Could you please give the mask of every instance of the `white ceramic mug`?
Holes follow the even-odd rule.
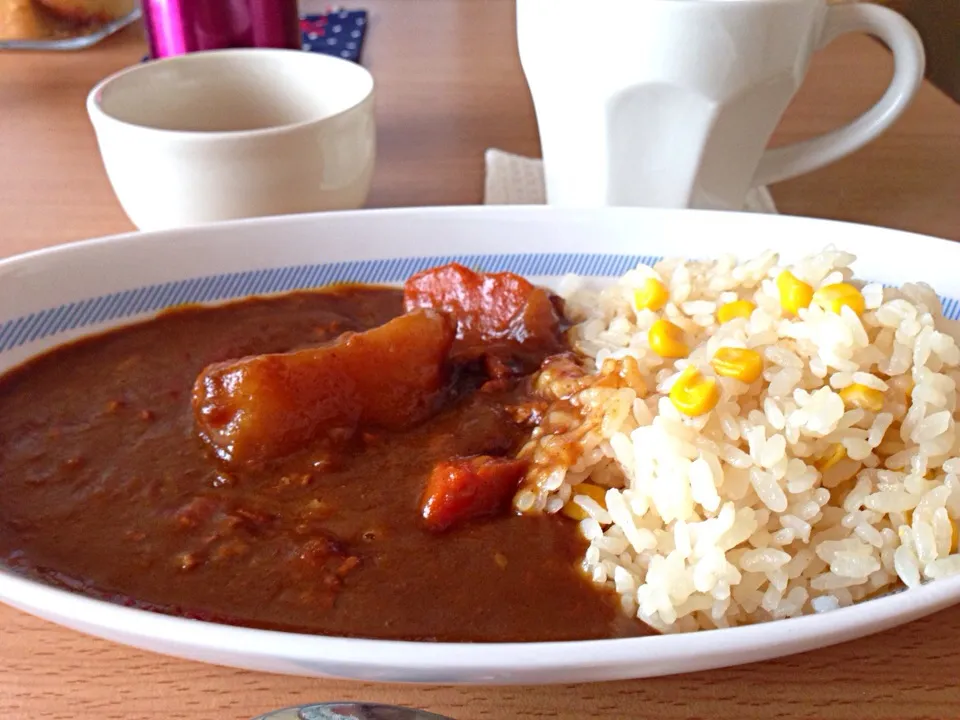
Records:
[[[298,50],[241,49],[195,53],[149,62],[123,71],[101,82],[88,96],[87,108],[96,133],[106,172],[120,203],[133,223],[142,230],[155,230],[238,218],[362,207],[369,191],[375,161],[374,80],[367,70],[346,60]]]
[[[905,110],[923,79],[924,53],[919,35],[905,19],[887,8],[863,4],[828,5],[825,0],[591,0],[517,0],[517,28],[521,62],[531,90],[540,131],[548,203],[563,206],[597,206],[614,205],[740,209],[749,189],[802,174],[841,158],[878,136]],[[843,33],[863,32],[881,39],[894,52],[894,79],[878,103],[850,124],[814,139],[771,150],[764,149],[785,109],[802,82],[812,54]],[[594,31],[602,34],[603,42],[586,42]]]

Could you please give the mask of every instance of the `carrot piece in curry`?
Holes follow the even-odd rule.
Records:
[[[468,520],[498,513],[507,507],[526,469],[526,462],[509,458],[499,458],[485,455],[460,457],[440,462],[434,467],[428,480],[422,500],[422,516],[427,528],[435,532],[442,532]]]
[[[404,285],[404,305],[408,311],[418,308],[430,308],[446,313],[456,320],[458,345],[470,349],[490,342],[505,341],[551,347],[559,346],[560,317],[549,292],[512,273],[478,273],[456,263],[426,270],[410,277]]]
[[[345,335],[330,345],[287,353],[259,355],[207,366],[198,377],[193,390],[194,418],[200,435],[225,462],[236,464],[258,463],[286,455],[315,440],[351,437],[360,427],[399,429],[418,423],[433,413],[447,380],[447,362],[453,339],[452,325],[443,315],[426,309],[401,316],[379,327],[361,333]]]

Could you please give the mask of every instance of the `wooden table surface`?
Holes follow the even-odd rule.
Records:
[[[6,608],[0,608],[0,717],[14,719],[162,717],[168,719],[246,718],[273,708],[309,701],[363,699],[423,707],[458,718],[710,718],[811,717],[824,718],[960,717],[960,607],[872,638],[764,664],[662,679],[549,688],[460,688],[393,686],[272,676],[165,658],[80,635]],[[362,4],[373,13],[363,60],[378,80],[379,161],[370,206],[472,204],[482,201],[483,149],[493,147],[531,155],[539,154],[532,107],[517,61],[510,0],[368,0]],[[103,76],[138,61],[144,50],[141,32],[135,27],[91,50],[73,54],[0,54],[0,256],[78,239],[131,230],[109,187],[82,104],[89,88]],[[841,162],[771,189],[782,212],[884,225],[960,240],[960,107],[926,84],[909,111],[885,137]],[[887,52],[869,39],[844,38],[818,56],[807,82],[783,122],[774,142],[798,139],[831,128],[865,108],[885,87],[892,66]]]

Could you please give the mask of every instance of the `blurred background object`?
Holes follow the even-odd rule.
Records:
[[[79,49],[90,45],[135,20],[139,15],[137,0],[0,0],[0,49]]]
[[[890,8],[904,15],[917,29],[924,43],[927,55],[926,72],[927,78],[955,101],[960,102],[960,0],[867,0]],[[835,4],[853,2],[860,2],[865,0],[827,0]]]
[[[38,0],[40,4],[62,17],[81,23],[103,23],[120,18],[134,10],[137,0]]]
[[[42,37],[46,34],[46,18],[41,15],[40,7],[31,0],[0,0],[0,39],[30,39]]]
[[[928,57],[927,70],[928,78],[956,101],[960,102],[960,0],[886,0],[885,4],[906,16],[920,33],[926,47]]]
[[[259,47],[297,49],[301,47],[300,17],[297,0],[141,0],[151,58],[159,58],[206,50]],[[65,3],[118,1],[114,0],[44,0],[44,2],[60,2]]]
[[[136,19],[139,13],[135,0],[0,0],[0,49],[80,49],[89,46]],[[905,15],[919,29],[928,53],[927,72],[929,79],[960,103],[960,0],[873,0]],[[170,2],[144,1],[163,6],[183,6],[193,12],[205,4],[203,0],[174,0]],[[320,7],[320,3],[307,1],[305,11]],[[834,2],[852,2],[861,0],[830,0]],[[254,0],[234,0],[243,4]],[[463,3],[476,0],[458,0]]]

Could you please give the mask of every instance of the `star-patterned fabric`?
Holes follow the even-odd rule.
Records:
[[[324,14],[305,16],[301,18],[301,29],[303,37],[302,46],[304,50],[336,56],[355,62],[359,62],[367,24],[367,12],[363,10],[334,10]]]

